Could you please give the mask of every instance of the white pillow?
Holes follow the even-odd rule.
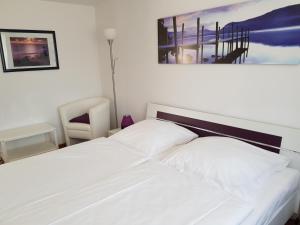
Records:
[[[203,138],[199,138],[181,147],[175,152],[162,161],[164,163],[176,167],[178,170],[199,173],[205,177],[216,182],[227,190],[231,190],[236,187],[255,184],[254,183],[259,181],[259,179],[264,179],[275,172],[283,169],[289,164],[289,160],[284,156],[270,152],[246,143],[235,139],[223,137],[207,137]]]
[[[192,132],[187,129],[170,122],[161,121],[152,119],[148,119],[137,123],[111,136],[110,138],[126,145],[134,148],[145,156],[150,157],[154,156],[176,145],[183,144],[189,142],[199,136]]]

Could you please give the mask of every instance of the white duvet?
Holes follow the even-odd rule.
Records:
[[[220,224],[225,225],[238,225],[253,211],[251,206],[216,187],[190,174],[182,174],[174,169],[163,166],[155,162],[144,162],[143,158],[133,152],[129,149],[117,143],[107,139],[100,139],[69,148],[65,150],[39,156],[5,165],[0,168],[0,177],[1,181],[0,192],[0,224],[7,225],[92,225],[202,225]]]

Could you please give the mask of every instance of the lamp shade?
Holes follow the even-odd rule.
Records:
[[[104,30],[104,35],[107,40],[114,40],[116,38],[117,34],[117,33],[116,29],[112,28],[108,28]]]

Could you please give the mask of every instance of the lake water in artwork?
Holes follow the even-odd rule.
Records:
[[[164,64],[272,64],[300,64],[300,3],[294,0],[254,0],[252,1],[205,10],[161,19],[158,20],[158,53],[159,63]]]
[[[50,65],[50,61],[48,45],[47,38],[29,38],[15,37],[11,37],[10,40],[11,47],[14,66],[16,67],[37,66],[41,66]]]

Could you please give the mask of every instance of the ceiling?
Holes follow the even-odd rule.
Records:
[[[62,2],[71,4],[75,4],[90,5],[95,5],[98,0],[42,0],[45,1],[49,1],[58,2]]]

